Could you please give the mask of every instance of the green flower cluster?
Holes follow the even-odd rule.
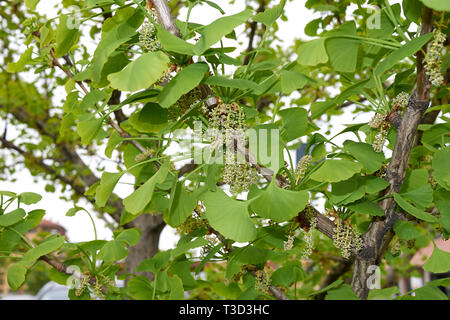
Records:
[[[156,28],[152,21],[145,21],[141,27],[139,31],[139,42],[142,49],[148,52],[153,52],[162,49],[160,42],[158,41]],[[154,21],[158,21],[157,15],[153,9],[150,13]]]
[[[403,110],[407,107],[410,96],[409,94],[405,92],[401,92],[393,99],[393,103],[392,101],[394,107],[398,107],[399,110]]]
[[[312,156],[308,155],[305,155],[299,160],[297,165],[295,175],[296,179],[296,183],[297,183],[304,177],[307,170],[312,160]]]
[[[241,107],[237,103],[233,102],[229,104],[221,103],[214,108],[210,113],[210,119],[212,127],[217,129],[221,131],[229,129],[239,130],[244,128],[244,114]]]
[[[350,225],[346,225],[338,219],[336,223],[336,227],[334,229],[333,240],[335,247],[340,249],[343,257],[349,259],[353,251],[357,252],[361,250],[363,245],[363,241],[359,232],[354,228]]]
[[[426,54],[424,60],[424,68],[427,75],[431,84],[438,87],[442,85],[444,79],[442,74],[440,70],[442,63],[441,51],[443,50],[443,45],[446,39],[445,35],[444,35],[439,29],[435,31],[433,39],[428,45]]]
[[[238,161],[237,151],[235,149],[235,143],[244,146],[246,141],[244,122],[245,117],[241,107],[237,103],[233,102],[229,104],[221,103],[208,113],[213,133],[211,145],[211,151],[221,147],[225,144],[227,148],[224,168],[222,172],[222,178],[225,184],[230,185],[230,190],[232,194],[248,191],[250,186],[256,182],[258,178],[257,170],[251,164],[246,161]]]
[[[295,237],[293,234],[289,234],[291,235],[288,235],[288,237],[286,241],[284,241],[284,250],[287,251],[291,250],[293,248]]]
[[[301,259],[305,259],[303,260],[309,259],[311,255],[314,248],[314,245],[312,232],[312,228],[315,228],[317,225],[317,217],[315,216],[310,219],[310,228],[308,232],[306,232],[304,239],[306,244],[305,245],[304,251],[303,251]]]
[[[135,161],[137,162],[141,162],[146,160],[152,157],[154,150],[153,149],[145,148],[147,149],[143,152],[137,155],[136,154]]]
[[[83,276],[83,278],[81,280],[80,284],[77,289],[76,288],[75,294],[77,297],[81,296],[87,288],[89,284],[89,276]]]
[[[237,194],[244,191],[248,191],[251,185],[255,183],[258,179],[257,170],[251,166],[248,162],[240,164],[241,163],[226,163],[223,170],[222,175],[223,180],[226,184],[230,185],[230,190],[232,194]]]
[[[369,125],[370,127],[375,129],[378,128],[384,123],[386,116],[385,114],[377,113],[375,113],[374,117],[369,121]]]
[[[264,268],[264,270],[257,270],[255,273],[255,280],[256,278],[255,285],[255,290],[259,292],[266,293],[270,292],[269,291],[269,287],[271,284],[271,272],[268,268]]]
[[[381,125],[378,133],[375,137],[375,138],[372,145],[373,149],[377,152],[382,152],[389,130],[389,125]]]
[[[181,116],[194,105],[200,102],[201,100],[201,93],[200,89],[196,88],[193,89],[187,93],[181,96],[175,104],[170,107],[168,111],[168,115],[170,120],[176,120]]]

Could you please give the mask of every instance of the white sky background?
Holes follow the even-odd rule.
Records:
[[[62,195],[60,186],[56,183],[56,192],[52,193],[45,192],[44,187],[48,182],[41,179],[34,183],[33,178],[27,170],[15,175],[18,181],[14,182],[1,181],[0,190],[6,190],[18,193],[28,191],[40,193],[44,197],[39,204],[25,207],[29,209],[45,209],[47,213],[44,218],[60,224],[67,229],[70,241],[76,242],[94,240],[94,234],[91,221],[85,212],[79,212],[73,217],[66,217],[65,213],[73,206],[71,202],[60,199]],[[286,4],[285,11],[288,21],[279,21],[278,37],[283,40],[281,46],[286,47],[291,45],[295,38],[308,39],[303,31],[306,24],[313,19],[320,17],[319,13],[314,13],[304,7],[306,0],[296,0]],[[207,24],[221,17],[220,12],[206,5],[196,7],[192,10],[190,21],[202,24]],[[366,122],[370,119],[370,115],[357,116],[356,120],[348,107],[344,115],[333,118],[332,135],[344,129],[343,124]],[[83,199],[78,204],[92,211],[96,225],[99,239],[112,239],[112,232],[106,228],[103,220],[96,218],[91,205]],[[166,227],[161,234],[160,249],[165,250],[173,247],[178,238],[170,227]],[[245,9],[245,0],[236,0],[234,5],[229,5],[227,0],[216,0],[215,2],[220,5],[227,15],[235,14]],[[56,17],[57,13],[53,6],[60,1],[54,0],[41,0],[37,8],[41,14],[46,14],[48,18]],[[131,186],[122,184],[117,186],[114,192],[123,197],[128,196],[132,190]],[[350,134],[341,136],[335,139],[336,143],[340,144],[347,138],[353,138]],[[246,38],[242,38],[242,45],[234,52],[237,53],[247,48]],[[236,46],[236,42],[225,38],[224,46]],[[111,163],[105,163],[106,167],[115,172],[115,165]],[[187,10],[183,9],[178,19],[184,20]],[[236,36],[242,35],[243,27],[236,28]],[[94,41],[88,48],[93,53],[96,47]],[[327,130],[323,129],[319,132],[323,133]],[[399,1],[389,1],[394,4]],[[122,181],[132,182],[129,180],[123,179]],[[62,91],[62,97],[66,94]],[[299,96],[297,92],[294,97]]]

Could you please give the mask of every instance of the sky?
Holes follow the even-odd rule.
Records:
[[[92,225],[87,213],[79,211],[75,217],[66,217],[65,213],[73,207],[72,203],[61,199],[61,187],[56,186],[56,192],[52,193],[44,191],[45,182],[39,179],[36,183],[27,169],[17,175],[17,182],[0,181],[0,190],[6,190],[19,193],[26,191],[40,193],[43,197],[40,203],[25,207],[29,209],[45,209],[47,213],[45,219],[58,223],[67,229],[69,240],[73,242],[89,241],[95,239]],[[306,40],[310,38],[303,33],[305,25],[314,18],[318,18],[321,15],[304,8],[305,0],[295,0],[286,4],[285,13],[288,19],[287,21],[279,21],[279,30],[278,35],[283,41],[279,44],[285,47],[291,45],[294,39],[299,38]],[[205,5],[196,7],[191,13],[190,21],[203,24],[207,24],[222,16],[220,12]],[[366,122],[370,119],[370,115],[363,115],[355,119],[349,107],[342,116],[333,118],[332,134],[336,133],[345,128],[344,124],[351,123]],[[178,239],[173,229],[167,226],[163,231],[160,238],[160,250],[172,249]],[[49,18],[55,17],[58,12],[54,9],[54,5],[58,0],[44,0],[38,4],[37,10]],[[234,5],[229,5],[227,1],[216,1],[228,15],[242,11],[245,7],[245,0],[236,0]],[[105,222],[101,219],[94,217],[99,239],[112,239],[112,232],[105,226]],[[132,191],[131,186],[120,182],[114,192],[123,197],[128,196]],[[83,206],[95,215],[91,205],[86,201],[82,199],[78,205]],[[334,141],[341,144],[350,135],[343,135]],[[236,52],[243,50],[248,46],[245,39]],[[105,166],[114,172],[114,164],[106,162]],[[187,10],[182,10],[179,17],[182,21],[185,17]],[[235,30],[238,36],[242,33],[244,27],[239,27]],[[236,43],[226,39],[225,45],[236,45]],[[90,47],[95,51],[95,43],[91,42]],[[83,158],[89,163],[93,159]],[[127,182],[132,182],[129,178]]]

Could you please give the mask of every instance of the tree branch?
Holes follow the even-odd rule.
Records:
[[[409,160],[410,153],[413,145],[416,132],[423,115],[429,104],[429,95],[430,85],[422,65],[422,60],[423,54],[419,51],[417,59],[417,74],[416,85],[410,98],[405,112],[398,129],[397,137],[392,156],[386,172],[386,179],[390,184],[389,188],[386,193],[387,196],[399,191],[402,186]],[[363,249],[359,252],[355,261],[352,283],[352,287],[354,291],[360,299],[367,299],[369,290],[367,282],[368,276],[367,271],[369,266],[374,265],[378,265],[380,258],[387,246],[384,238],[387,232],[391,230],[395,222],[400,216],[399,214],[394,211],[396,204],[392,197],[382,200],[379,204],[386,214],[384,219],[378,218],[374,219],[366,232],[363,236],[364,245]],[[432,32],[432,10],[424,7],[422,13],[422,21],[421,34]]]
[[[85,196],[85,187],[81,185],[76,183],[75,179],[70,179],[63,175],[59,173],[53,168],[45,163],[42,159],[36,157],[30,152],[28,152],[19,147],[15,145],[4,137],[0,137],[0,141],[3,148],[7,148],[15,151],[21,155],[25,158],[31,160],[40,167],[47,173],[53,176],[65,184],[71,186],[75,193],[84,198],[92,204],[95,205],[95,199]],[[116,211],[111,216],[116,222],[120,222],[120,217],[123,210],[123,205],[121,199],[115,195],[109,200],[108,204],[116,208]],[[98,208],[94,208],[103,215],[105,212]],[[94,183],[100,181],[97,177],[93,176],[95,179]]]

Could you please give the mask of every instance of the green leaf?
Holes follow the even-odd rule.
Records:
[[[183,284],[181,280],[177,275],[174,275],[168,278],[169,282],[170,292],[168,300],[180,300],[184,299],[184,291]]]
[[[442,292],[439,288],[430,285],[426,285],[426,286],[414,290],[415,296],[414,295],[414,300],[444,300],[448,301],[448,298],[446,294]]]
[[[439,221],[440,225],[446,230],[447,234],[450,234],[450,201],[448,200],[437,200],[436,202],[436,206],[438,209],[440,214]]]
[[[196,55],[200,55],[209,48],[220,40],[226,35],[233,31],[236,27],[245,22],[250,18],[252,14],[252,10],[248,9],[234,15],[223,17],[204,27],[198,31],[201,35],[201,37],[194,47],[194,51]]]
[[[25,204],[28,205],[34,204],[38,202],[42,199],[42,196],[36,193],[30,192],[26,192],[19,194],[19,196],[20,202]]]
[[[340,105],[340,104],[344,103],[347,99],[353,95],[359,95],[361,91],[362,90],[366,87],[367,87],[371,80],[372,79],[365,79],[360,81],[359,81],[345,88],[335,99],[336,104]],[[360,125],[364,125],[366,124],[362,124]]]
[[[120,106],[122,106],[136,102],[140,102],[144,103],[152,101],[152,97],[153,98],[159,95],[160,90],[154,89],[146,89],[133,94],[120,103]]]
[[[129,117],[129,121],[132,126],[136,130],[147,133],[156,133],[166,127],[168,123],[168,113],[167,109],[162,108],[158,103],[150,102],[145,104],[143,108],[139,111],[134,113]]]
[[[400,194],[396,193],[393,194],[395,202],[401,207],[401,208],[417,218],[428,222],[435,223],[437,222],[437,220],[434,216],[419,209],[415,207],[406,201]]]
[[[156,184],[164,182],[167,176],[169,169],[169,162],[165,162],[156,173],[141,186],[130,195],[122,201],[125,207],[125,208],[129,213],[133,214],[137,214],[141,213],[150,202],[152,198],[153,192]]]
[[[248,208],[248,202],[235,200],[228,197],[219,187],[214,191],[208,191],[202,196],[206,210],[206,217],[212,227],[224,236],[238,242],[245,242],[254,240],[257,234],[255,226],[249,215]]]
[[[258,248],[252,245],[246,245],[248,246],[238,248],[236,246],[229,256],[226,272],[226,278],[229,279],[235,274],[239,272],[240,266],[244,265],[253,264],[255,265],[262,264],[269,260],[274,261],[280,256],[275,252],[271,250]]]
[[[445,148],[437,151],[434,155],[432,162],[433,172],[433,176],[437,183],[445,189],[450,190],[450,163],[448,160],[450,157],[450,148]]]
[[[158,97],[160,105],[164,108],[168,108],[176,102],[183,94],[187,93],[199,85],[205,74],[209,69],[208,65],[204,63],[194,63],[196,64],[191,64],[185,68],[180,72],[167,84],[163,88]]]
[[[408,241],[419,237],[423,235],[414,227],[413,223],[409,221],[397,220],[393,228],[396,234],[400,239]]]
[[[295,90],[303,88],[308,82],[309,80],[306,76],[300,73],[293,71],[281,69],[281,84],[282,92],[286,94],[288,94]]]
[[[342,284],[343,282],[344,281],[340,279],[338,280],[337,280],[332,283],[324,288],[321,289],[317,291],[311,293],[305,296],[307,297],[316,295],[320,293],[325,292]]]
[[[164,73],[168,68],[169,59],[165,54],[160,51],[155,52],[149,52],[142,55],[137,59],[129,64],[121,71],[111,74],[107,77],[110,82],[111,87],[124,91],[135,91],[149,87],[157,81]]]
[[[331,202],[336,205],[345,205],[351,203],[360,199],[366,194],[375,194],[389,186],[389,183],[385,180],[375,176],[356,176],[348,180],[337,182],[332,185],[332,191],[330,199]],[[375,210],[371,210],[373,214],[378,209],[373,209]],[[368,210],[367,206],[364,207]],[[361,207],[356,209],[362,209]]]
[[[198,195],[194,192],[195,193],[190,193],[186,191],[182,183],[177,183],[174,189],[173,188],[171,193],[170,200],[169,210],[164,215],[164,219],[166,223],[173,227],[177,227],[187,219],[191,214],[197,204]]]
[[[0,196],[5,196],[11,198],[16,198],[17,196],[17,194],[13,192],[9,191],[0,191]]]
[[[18,234],[24,235],[28,231],[38,226],[42,219],[45,214],[44,210],[39,209],[35,210],[29,212],[26,218],[19,222],[15,224],[13,228],[16,232],[8,229],[4,229],[0,234],[0,251],[10,251],[17,245],[21,242],[21,238]]]
[[[160,251],[151,258],[142,261],[136,269],[136,272],[156,272],[160,271],[163,267],[165,267],[169,261],[171,256],[171,251]]]
[[[388,38],[393,35],[394,30],[394,26],[392,22],[389,18],[386,12],[388,8],[384,8],[378,12],[372,13],[371,17],[375,19],[371,21],[380,24],[375,24],[371,25],[371,28],[367,28],[367,36],[371,38]],[[394,6],[391,6],[394,12]],[[367,21],[369,27],[369,18]],[[395,16],[395,11],[394,14]]]
[[[344,142],[344,147],[343,151],[351,155],[359,162],[363,165],[362,172],[370,174],[378,170],[382,165],[385,159],[383,153],[378,153],[374,151],[372,146],[366,143],[356,142],[350,141],[348,140]]]
[[[284,130],[282,134],[284,139],[287,141],[290,141],[302,136],[307,132],[308,126],[308,120],[307,111],[302,108],[290,108],[284,109],[279,111],[279,114],[282,119],[283,127]]]
[[[22,258],[22,262],[26,264],[26,266],[30,266],[42,256],[46,255],[55,251],[61,247],[64,243],[65,237],[57,235],[46,240],[37,246],[31,249],[24,254]]]
[[[189,43],[178,37],[161,27],[157,25],[157,36],[163,48],[167,51],[183,54],[190,56],[195,56],[194,49],[194,45]]]
[[[403,197],[411,202],[421,209],[423,210],[431,206],[433,199],[433,190],[429,184],[427,182],[427,184],[420,186],[420,187],[413,190],[405,193],[401,193],[402,197]]]
[[[132,36],[136,34],[136,29],[141,25],[144,18],[142,10],[130,7],[129,7],[116,11],[114,16],[105,20],[102,32],[102,38],[95,51],[92,62],[92,73],[94,82],[100,82],[102,75],[102,70],[110,55],[123,43],[129,40]]]
[[[339,72],[354,72],[356,69],[358,53],[358,48],[361,41],[342,37],[348,35],[355,36],[357,35],[355,23],[351,21],[344,24],[337,29],[330,31],[326,36],[325,47],[332,67]]]
[[[279,268],[272,274],[271,279],[271,283],[272,285],[288,287],[294,283],[303,280],[307,276],[304,270],[298,266],[294,265],[290,265]]]
[[[25,4],[28,9],[32,11],[33,11],[37,8],[36,7],[40,0],[25,0]]]
[[[311,113],[311,119],[313,120],[318,118],[323,114],[336,105],[335,101],[333,100],[329,100],[327,101],[323,101],[315,102],[311,103],[310,109]]]
[[[120,232],[119,234],[115,236],[115,240],[122,241],[126,242],[129,246],[133,246],[136,245],[139,241],[141,234],[141,233],[140,229],[136,228],[131,228]]]
[[[242,79],[230,79],[223,76],[211,76],[204,79],[203,83],[209,85],[225,87],[235,88],[243,90],[256,89],[258,85],[258,84],[250,80]]]
[[[129,251],[125,248],[125,244],[124,241],[118,240],[111,240],[105,244],[99,252],[98,254],[98,258],[107,264],[115,262],[124,258],[128,255]]]
[[[336,182],[340,181],[345,180],[351,177],[355,174],[360,172],[363,167],[362,165],[349,160],[343,159],[327,159],[321,167],[311,174],[310,178],[316,181],[321,182],[327,181],[328,182]]]
[[[82,114],[88,112],[90,112],[90,108],[94,107],[97,103],[103,100],[109,99],[111,92],[107,92],[106,90],[101,91],[99,90],[93,90],[89,92],[83,97],[83,99],[77,108],[73,110],[74,115],[75,114]]]
[[[123,140],[123,139],[117,131],[113,131],[109,139],[105,149],[105,155],[109,158],[111,158],[112,154],[112,153],[119,143],[120,144]]]
[[[13,225],[20,221],[25,217],[26,213],[22,208],[18,208],[8,213],[0,215],[0,226],[5,227]]]
[[[14,264],[8,268],[7,280],[9,285],[11,289],[15,291],[19,289],[25,281],[26,274],[27,272],[27,268],[20,262]]]
[[[257,22],[263,23],[266,27],[270,27],[281,15],[283,12],[286,1],[287,0],[281,0],[279,4],[269,9],[267,9],[263,12],[257,14],[251,19]]]
[[[127,285],[127,287],[130,293],[135,299],[140,300],[152,300],[153,298],[153,294],[154,290],[152,285],[148,279],[144,276],[135,276],[137,277],[132,277],[129,281]]]
[[[31,54],[32,56],[33,47],[29,47],[21,56],[17,62],[13,63],[8,63],[6,70],[9,73],[15,73],[20,72],[24,70],[26,65],[31,62]]]
[[[56,40],[55,55],[57,58],[61,57],[70,51],[71,47],[75,44],[80,34],[79,29],[73,26],[71,22],[73,18],[68,15],[60,15],[60,22],[56,30]]]
[[[397,49],[390,54],[383,60],[378,64],[374,71],[375,75],[380,75],[395,65],[400,61],[405,58],[411,56],[415,53],[433,37],[434,33],[429,33],[413,39],[398,49]]]
[[[437,247],[434,241],[433,240],[434,249],[432,254],[430,257],[423,266],[423,269],[430,272],[435,273],[444,273],[450,271],[450,253],[442,250]]]
[[[357,202],[346,206],[348,207],[348,208],[356,212],[364,214],[368,214],[371,216],[384,216],[384,211],[380,208],[378,204],[371,201],[366,200],[364,201]]]
[[[181,241],[186,238],[181,238],[176,247],[172,252],[172,257],[176,257],[187,252],[187,251],[198,247],[202,247],[207,245],[208,243],[209,242],[202,237],[198,237],[192,241]],[[190,237],[189,237],[185,239],[189,240]]]
[[[297,61],[299,64],[307,66],[315,66],[319,64],[325,63],[328,61],[328,57],[327,52],[325,48],[325,38],[317,38],[319,39],[312,40],[301,45],[299,47],[297,51],[298,56]]]
[[[425,167],[420,169],[408,170],[405,177],[400,193],[407,193],[422,187],[424,185],[428,183],[429,175],[428,171]]]
[[[96,205],[100,207],[104,207],[106,204],[116,185],[121,177],[123,173],[121,172],[117,173],[103,172],[101,177],[100,184],[97,188],[96,191],[95,197],[96,201]]]
[[[369,293],[368,300],[389,300],[393,299],[394,295],[401,293],[397,287],[388,287],[390,288],[376,289],[370,290]]]
[[[356,178],[338,182],[332,184],[332,190],[330,200],[333,204],[338,205],[344,205],[358,200],[364,197],[365,191]]]
[[[329,291],[328,292],[325,298],[325,300],[359,300],[359,299],[348,284],[344,284],[339,287],[340,288],[333,289]]]
[[[410,20],[416,23],[420,23],[421,13],[423,6],[420,0],[404,0],[402,4],[403,10],[406,17]]]
[[[250,205],[250,209],[261,217],[273,220],[277,222],[282,222],[287,221],[298,215],[298,213],[304,209],[309,199],[309,194],[305,191],[294,191],[280,188],[276,186],[274,178],[267,188],[259,193],[257,197],[252,199]]]
[[[428,7],[437,11],[450,11],[450,3],[446,0],[420,0],[422,3]]]
[[[89,144],[96,138],[100,131],[102,126],[103,119],[101,118],[96,118],[92,116],[91,116],[85,120],[81,121],[77,123],[77,132],[78,134],[81,138],[81,142],[84,146]]]

